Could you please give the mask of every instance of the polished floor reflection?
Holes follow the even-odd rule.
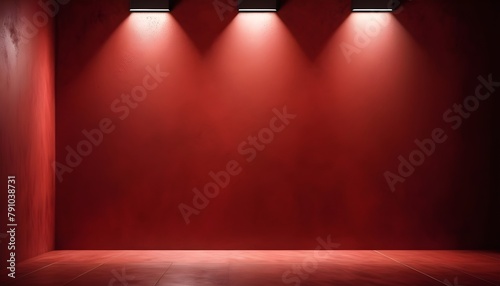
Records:
[[[493,252],[461,251],[335,251],[309,251],[53,251],[21,263],[17,266],[16,279],[7,278],[6,270],[1,271],[0,285],[83,285],[87,286],[108,285],[150,285],[233,285],[237,286],[282,285],[441,285],[455,286],[500,285],[500,253]]]

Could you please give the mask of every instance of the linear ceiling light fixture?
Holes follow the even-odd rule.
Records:
[[[278,0],[239,0],[238,3],[238,10],[241,12],[274,12],[278,11]]]
[[[166,12],[170,11],[170,0],[131,0],[130,3],[130,11],[133,12]]]
[[[392,12],[396,10],[400,5],[400,1],[396,0],[351,0],[352,8],[352,12]]]

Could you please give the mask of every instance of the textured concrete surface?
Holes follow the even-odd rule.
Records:
[[[54,159],[55,138],[54,105],[54,43],[53,22],[51,17],[41,18],[39,22],[33,22],[34,15],[43,11],[36,0],[30,1],[8,1],[0,1],[0,180],[2,188],[0,195],[0,233],[4,233],[7,222],[7,176],[16,176],[16,221],[18,225],[16,235],[16,258],[18,262],[53,249],[54,245],[54,214],[55,210],[54,175],[51,165]],[[1,266],[5,266],[8,238],[0,238]],[[27,30],[27,22],[41,24],[32,29]]]
[[[497,100],[494,95],[455,131],[443,119],[443,112],[475,92],[479,76],[493,75],[498,81],[497,1],[444,1],[422,0],[407,1],[404,10],[388,19],[390,23],[348,62],[341,48],[343,43],[353,44],[360,30],[370,23],[371,14],[350,14],[348,1],[287,1],[278,13],[236,14],[235,10],[225,13],[222,22],[210,0],[180,0],[171,13],[159,14],[129,13],[127,0],[74,0],[61,12],[57,22],[57,161],[67,165],[68,147],[74,149],[87,140],[83,132],[99,128],[101,120],[112,129],[90,153],[75,161],[57,185],[57,249],[314,249],[316,237],[329,235],[345,249],[402,248],[408,249],[477,248],[498,246],[498,155]],[[397,172],[400,155],[407,158],[417,147],[414,141],[429,138],[436,127],[444,130],[448,139],[392,192],[383,176],[386,171]],[[193,207],[194,188],[201,190],[213,180],[209,173],[223,171],[235,159],[243,170],[207,205],[191,216],[189,226],[179,211],[180,203]],[[238,151],[240,145],[269,126],[275,108],[282,110],[284,106],[297,117],[264,148],[253,157],[243,144],[243,152]],[[128,94],[143,83],[148,66],[169,72],[170,76],[138,102],[126,103]]]

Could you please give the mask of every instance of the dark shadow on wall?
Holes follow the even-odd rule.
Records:
[[[338,1],[322,0],[312,1],[290,0],[282,0],[280,9],[278,15],[283,22],[287,27],[311,62],[314,61],[337,28],[341,26],[350,13],[350,1],[346,0]]]
[[[490,116],[491,123],[490,127],[492,139],[492,147],[490,163],[490,179],[492,182],[489,191],[489,196],[488,219],[487,223],[488,229],[485,244],[489,249],[500,251],[500,230],[498,227],[500,224],[500,137],[500,116],[498,111],[500,110],[500,87],[491,98],[491,109]],[[500,42],[494,35],[498,35],[498,28],[500,24],[500,19],[497,12],[500,11],[500,1],[491,1],[482,9],[485,13],[477,16],[488,20],[484,26],[486,29],[482,34],[485,38],[489,39],[487,48],[489,57],[488,64],[488,70],[492,73],[494,81],[500,81],[500,55],[498,52],[500,49]]]
[[[497,28],[499,24],[498,13],[500,6],[498,1],[489,1],[475,2],[472,10],[470,1],[425,1],[407,0],[394,15],[405,29],[415,40],[438,69],[443,70],[447,67],[453,67],[453,76],[461,80],[454,100],[447,103],[447,108],[462,103],[465,98],[474,94],[480,76],[487,78],[489,74],[493,74],[493,80],[500,81],[499,59],[498,52],[500,44],[494,35],[498,35]],[[500,249],[500,229],[491,226],[500,225],[500,156],[498,148],[500,142],[499,119],[497,114],[500,109],[497,90],[491,98],[481,103],[478,109],[467,119],[463,121],[463,125],[453,133],[462,143],[464,147],[456,154],[462,167],[455,169],[453,199],[443,206],[443,211],[448,214],[448,222],[459,238],[458,245],[463,248],[474,249]],[[456,219],[460,217],[476,217],[476,220]],[[436,33],[428,33],[432,30],[439,31]],[[484,200],[479,198],[489,198]]]
[[[57,16],[56,21],[64,23],[71,22],[73,25],[56,25],[56,52],[57,56],[56,69],[58,81],[56,83],[58,87],[63,86],[70,80],[76,78],[82,72],[85,67],[98,52],[113,33],[130,14],[129,0],[111,0],[107,1],[91,0],[83,1],[73,0],[61,8]],[[63,73],[59,67],[63,65],[72,69],[65,68]]]
[[[171,13],[182,28],[192,41],[195,46],[202,55],[206,53],[219,36],[237,15],[238,11],[236,6],[231,5],[231,1],[223,0],[208,1],[190,0],[174,0],[174,8]]]

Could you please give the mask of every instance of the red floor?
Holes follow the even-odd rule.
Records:
[[[500,285],[500,253],[464,251],[324,251],[317,253],[313,251],[54,251],[32,259],[17,266],[16,280],[6,278],[6,273],[3,269],[0,285],[83,285],[87,286],[110,285],[234,285],[240,286],[279,285],[443,285],[455,286],[462,285]]]

